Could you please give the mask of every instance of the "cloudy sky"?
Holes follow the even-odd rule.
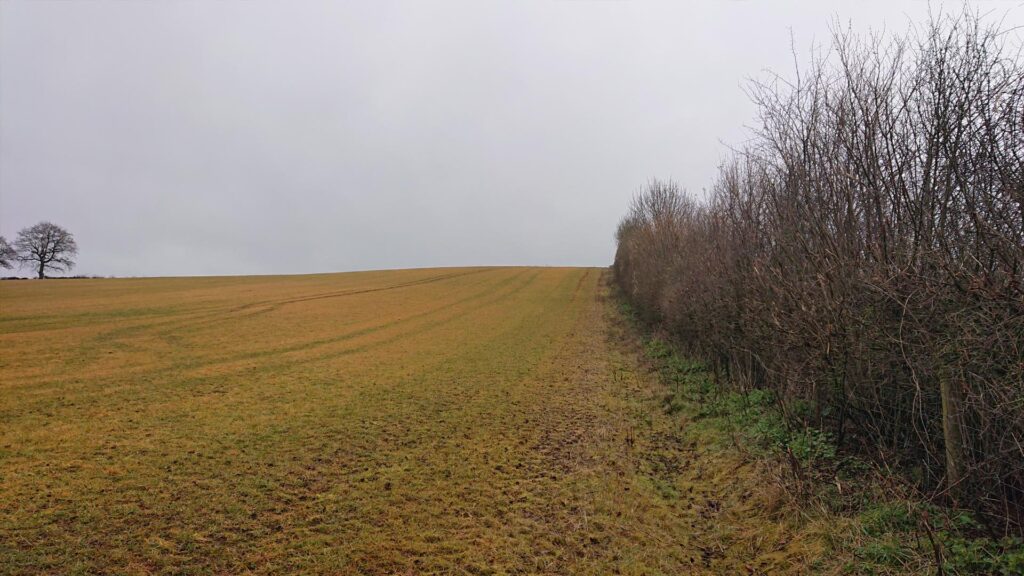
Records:
[[[930,5],[922,1],[795,2],[743,1],[669,2],[400,2],[3,0],[0,4],[0,233],[10,238],[21,228],[46,219],[70,228],[80,245],[77,273],[129,276],[322,272],[382,268],[471,265],[608,265],[614,253],[613,231],[631,196],[650,177],[671,177],[697,193],[709,184],[729,145],[743,142],[754,112],[742,89],[747,78],[792,70],[791,33],[798,53],[827,40],[830,23],[899,31],[926,17]],[[1012,25],[1024,25],[1024,5],[1019,0],[977,4]]]

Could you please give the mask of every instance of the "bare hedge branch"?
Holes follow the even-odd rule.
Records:
[[[736,386],[772,389],[784,409],[805,424],[828,430],[845,449],[869,446],[874,455],[913,472],[923,488],[977,510],[1009,529],[1024,527],[1024,63],[997,30],[971,14],[936,19],[923,29],[890,41],[836,31],[831,47],[792,83],[777,79],[753,85],[750,92],[761,114],[754,140],[723,167],[706,201],[695,201],[672,183],[650,182],[619,226],[614,274],[623,289],[644,312],[664,322],[682,342]]]

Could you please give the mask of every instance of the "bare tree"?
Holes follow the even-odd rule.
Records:
[[[0,236],[0,268],[9,269],[13,268],[14,264],[17,260],[17,254],[12,246],[8,242],[5,237]]]
[[[17,259],[24,264],[30,264],[38,273],[38,278],[45,278],[47,271],[63,272],[71,269],[75,264],[71,257],[77,254],[77,245],[72,234],[63,228],[49,222],[40,223],[20,231],[14,246],[17,253]]]

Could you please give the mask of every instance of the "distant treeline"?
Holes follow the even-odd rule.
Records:
[[[66,276],[48,277],[49,279],[62,280],[89,279],[111,279],[116,277],[114,276],[92,275],[75,275],[71,276]],[[0,277],[0,281],[17,280],[29,280],[33,278],[18,276],[6,276],[4,277]]]
[[[793,78],[754,83],[750,92],[760,114],[753,138],[726,163],[705,198],[688,195],[671,182],[651,181],[636,199],[618,229],[614,274],[632,304],[663,326],[690,353],[705,360],[727,386],[770,390],[792,423],[826,430],[842,449],[866,453],[903,471],[930,495],[978,511],[1004,531],[1022,533],[1024,524],[1024,66],[1009,35],[970,15],[940,18],[895,40],[835,32],[831,47]]]

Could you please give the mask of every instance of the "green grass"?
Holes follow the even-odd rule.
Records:
[[[666,339],[647,334],[642,349],[668,387],[661,403],[666,414],[690,421],[688,436],[723,451],[739,451],[775,472],[765,474],[787,493],[787,503],[779,507],[780,514],[793,520],[791,534],[812,533],[825,542],[828,550],[812,563],[815,573],[868,574],[936,574],[940,563],[945,575],[995,575],[1010,576],[1024,574],[1024,542],[1015,538],[994,539],[985,535],[979,523],[968,512],[944,509],[918,499],[895,478],[875,469],[870,463],[852,456],[839,456],[832,437],[818,429],[788,425],[769,392],[756,389],[743,392],[715,387],[706,367],[678,353]]]

